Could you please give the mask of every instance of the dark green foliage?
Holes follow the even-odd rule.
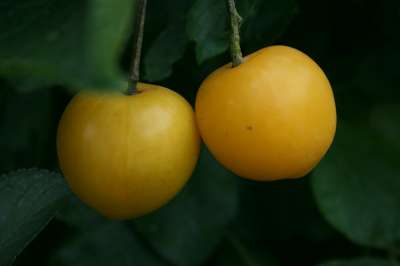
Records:
[[[84,266],[107,266],[111,265],[128,266],[140,265],[157,266],[166,266],[168,264],[157,258],[145,247],[141,243],[139,238],[125,225],[115,222],[108,222],[101,225],[97,225],[82,233],[72,241],[68,242],[59,250],[54,254],[50,260],[50,265],[59,266],[65,265]]]
[[[244,241],[233,233],[229,231],[226,235],[225,240],[221,249],[217,253],[214,259],[209,265],[216,266],[259,266],[263,265],[268,266],[275,266],[279,265],[274,257],[272,256],[267,248],[262,246],[249,243]]]
[[[0,3],[0,74],[5,78],[34,80],[37,84],[54,84],[82,88],[113,88],[118,86],[120,79],[118,65],[118,57],[128,33],[127,29],[130,22],[133,4],[132,0],[116,0],[111,2],[106,0],[74,0],[70,1],[56,0],[41,1],[29,0],[5,0]]]
[[[52,92],[47,90],[39,90],[34,92],[24,93],[18,93],[4,87],[1,95],[0,132],[0,149],[4,155],[0,161],[0,170],[4,172],[18,168],[22,166],[32,166],[26,164],[34,163],[34,166],[41,166],[48,158],[48,156],[54,156],[49,148],[54,143],[49,143],[49,140],[54,140],[52,127],[54,127],[52,119],[53,115],[53,109]]]
[[[168,263],[153,254],[151,250],[142,244],[141,240],[134,231],[130,229],[128,224],[107,220],[91,209],[84,205],[76,197],[71,197],[66,208],[62,209],[57,218],[72,227],[71,234],[74,236],[64,243],[62,247],[50,256],[49,265],[53,266],[91,266],[89,265],[104,266],[114,265],[125,266],[145,265],[152,266],[168,266]]]
[[[321,264],[320,266],[398,266],[399,264],[385,260],[373,258],[358,258],[360,259],[356,259],[345,261],[334,261]]]
[[[69,193],[68,189],[61,176],[44,170],[30,169],[32,170],[21,170],[0,176],[0,265],[10,265],[15,258],[30,241],[44,228],[60,207],[65,201]]]
[[[0,175],[0,220],[0,266],[8,266],[19,253],[14,265],[117,266],[198,266],[202,265],[223,266],[299,266],[303,265],[340,266],[398,266],[400,255],[400,115],[399,49],[400,2],[396,0],[371,1],[295,0],[236,0],[238,9],[243,18],[242,33],[242,48],[245,55],[271,44],[287,44],[308,53],[324,70],[332,83],[336,99],[339,119],[337,135],[331,150],[311,175],[303,179],[264,183],[241,180],[223,168],[203,149],[200,162],[190,182],[167,206],[147,216],[127,222],[111,222],[73,198],[61,176],[42,170],[24,170],[8,173],[17,169],[37,167],[54,170],[58,168],[55,144],[57,124],[63,110],[72,96],[71,92],[82,88],[123,90],[132,50],[130,42],[135,0],[0,0]],[[178,91],[192,103],[202,80],[216,68],[229,62],[229,24],[224,0],[150,0],[148,6],[143,55],[142,78]]]
[[[313,188],[317,202],[322,212],[329,221],[353,241],[359,244],[373,247],[390,249],[400,247],[400,177],[399,150],[391,143],[384,140],[377,134],[373,134],[372,130],[367,127],[350,126],[341,121],[337,134],[335,144],[314,173],[313,182]]]
[[[156,81],[164,79],[170,76],[172,73],[173,64],[177,62],[183,55],[186,47],[189,41],[185,34],[185,30],[184,26],[183,21],[177,21],[169,25],[160,34],[157,38],[152,44],[147,53],[144,61],[145,79],[151,81]]]

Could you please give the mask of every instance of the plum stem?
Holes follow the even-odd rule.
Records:
[[[140,68],[141,58],[143,39],[145,20],[146,14],[147,0],[136,0],[136,10],[134,31],[133,44],[133,55],[128,82],[128,86],[127,95],[133,95],[137,93],[137,84],[139,80],[140,76]]]
[[[242,19],[238,12],[236,8],[235,0],[227,0],[227,4],[230,16],[231,35],[230,46],[232,61],[232,67],[235,67],[239,65],[243,62],[243,57],[240,44],[240,28],[242,21]]]

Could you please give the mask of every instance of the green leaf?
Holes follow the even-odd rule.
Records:
[[[170,25],[164,30],[160,34],[158,37],[152,44],[144,59],[145,80],[154,81],[158,81],[169,77],[172,73],[173,64],[177,62],[183,55],[189,40],[188,39],[185,33],[184,24],[183,20],[178,22]]]
[[[196,0],[189,12],[187,22],[187,32],[190,39],[191,40],[196,42],[196,57],[198,62],[201,63],[213,57],[226,51],[229,46],[229,41],[228,20],[225,2],[224,1],[204,0]]]
[[[189,40],[185,30],[186,20],[186,14],[192,3],[192,1],[184,0],[171,0],[167,1],[163,0],[157,0],[148,2],[148,13],[146,16],[146,26],[145,45],[147,40],[152,40],[148,48],[145,47],[145,52],[143,68],[144,78],[149,81],[159,81],[168,77],[172,74],[174,64],[182,58],[185,53]],[[162,16],[160,16],[160,10],[162,10]]]
[[[69,194],[69,191],[65,183],[60,175],[43,170],[29,169],[31,170],[21,170],[4,175],[0,177],[0,265],[3,266],[11,264],[15,258],[23,249],[48,223],[62,205]]]
[[[5,0],[0,2],[0,74],[7,78],[16,80],[23,79],[34,80],[36,84],[59,84],[77,88],[114,88],[119,86],[122,79],[118,64],[118,58],[128,35],[128,25],[130,24],[133,4],[132,0],[117,0],[111,2],[107,0],[73,0],[69,1],[55,0]]]
[[[238,2],[238,9],[244,18],[243,25],[241,29],[241,34],[243,45],[243,49],[246,51],[254,51],[274,43],[286,30],[298,12],[298,4],[296,0],[243,0]]]
[[[340,260],[328,262],[320,264],[320,266],[399,266],[399,264],[386,260],[373,258],[357,258],[359,259],[345,260]]]
[[[141,218],[134,221],[137,229],[161,255],[170,261],[175,265],[187,266],[194,265],[199,265],[204,262],[213,251],[221,240],[226,227],[234,217],[236,213],[238,200],[236,177],[220,166],[211,156],[209,152],[203,148],[198,166],[193,176],[183,191],[171,202],[165,207],[150,215]]]
[[[131,229],[126,223],[112,221],[100,215],[94,210],[88,207],[84,204],[76,197],[70,197],[69,201],[66,207],[61,210],[57,217],[58,220],[63,222],[74,229],[70,241],[67,242],[52,255],[50,259],[50,265],[61,266],[59,265],[72,266],[88,266],[92,265],[99,266],[125,266],[145,265],[152,266],[166,266],[165,262],[156,256],[157,255],[145,246],[140,238]]]
[[[78,198],[74,195],[69,197],[65,207],[60,210],[55,218],[61,221],[76,229],[84,231],[92,230],[92,228],[106,223],[108,220],[102,216],[95,210],[91,208],[85,204]]]
[[[313,174],[313,188],[316,200],[322,213],[328,221],[351,240],[357,244],[380,248],[394,248],[400,244],[400,167],[399,160],[400,150],[368,126],[356,126],[354,122],[351,126],[340,120],[336,138],[332,148]]]
[[[253,51],[271,44],[281,36],[297,13],[298,5],[296,0],[240,0],[236,2],[238,10],[243,19],[243,26],[241,29],[241,34],[244,51]],[[196,43],[196,53],[197,61],[201,63],[228,50],[230,41],[230,37],[229,17],[225,1],[197,0],[192,7],[188,15],[187,30],[190,39]]]
[[[71,241],[67,243],[57,251],[53,255],[50,260],[50,265],[63,266],[140,266],[144,265],[149,266],[166,266],[167,264],[158,258],[142,244],[135,234],[125,225],[119,222],[112,222],[108,221],[103,224],[92,226],[91,230],[86,230]]]

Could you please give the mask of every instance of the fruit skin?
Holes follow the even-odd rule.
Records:
[[[125,219],[137,217],[153,211],[168,202],[184,185],[192,173],[198,159],[200,139],[195,123],[195,118],[192,107],[178,94],[166,88],[148,84],[138,83],[138,89],[140,93],[131,96],[125,95],[121,92],[106,93],[94,92],[82,92],[75,96],[66,109],[59,124],[57,142],[59,161],[62,171],[73,191],[80,199],[107,217],[117,219]]]
[[[327,151],[333,140],[336,128],[336,110],[334,97],[329,81],[318,65],[309,57],[296,49],[285,46],[272,46],[260,50],[246,57],[244,63],[234,68],[229,64],[218,69],[206,78],[199,89],[196,100],[195,110],[200,134],[211,152],[220,163],[241,177],[261,181],[267,181],[302,177],[311,171],[318,163]]]

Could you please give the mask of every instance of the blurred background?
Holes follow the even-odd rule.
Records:
[[[400,45],[400,2],[396,0],[237,0],[238,9],[244,20],[242,28],[242,47],[245,55],[272,44],[285,44],[304,51],[318,63],[330,79],[336,99],[339,119],[336,139],[330,151],[317,168],[303,179],[265,183],[245,181],[223,169],[203,147],[199,164],[189,183],[173,201],[155,213],[128,222],[114,222],[101,217],[81,203],[67,192],[54,191],[52,174],[39,170],[14,170],[36,168],[59,172],[55,147],[55,135],[58,121],[65,107],[75,92],[83,88],[98,89],[120,89],[127,72],[131,56],[131,37],[135,0],[0,0],[0,175],[0,222],[0,265],[8,265],[19,252],[15,265],[116,266],[204,266],[291,266],[310,265],[333,266],[375,266],[398,265],[400,254]],[[225,0],[150,0],[148,4],[141,79],[168,87],[180,93],[192,103],[201,81],[216,68],[229,62],[228,42],[229,31]],[[52,194],[45,194],[50,183]]]

